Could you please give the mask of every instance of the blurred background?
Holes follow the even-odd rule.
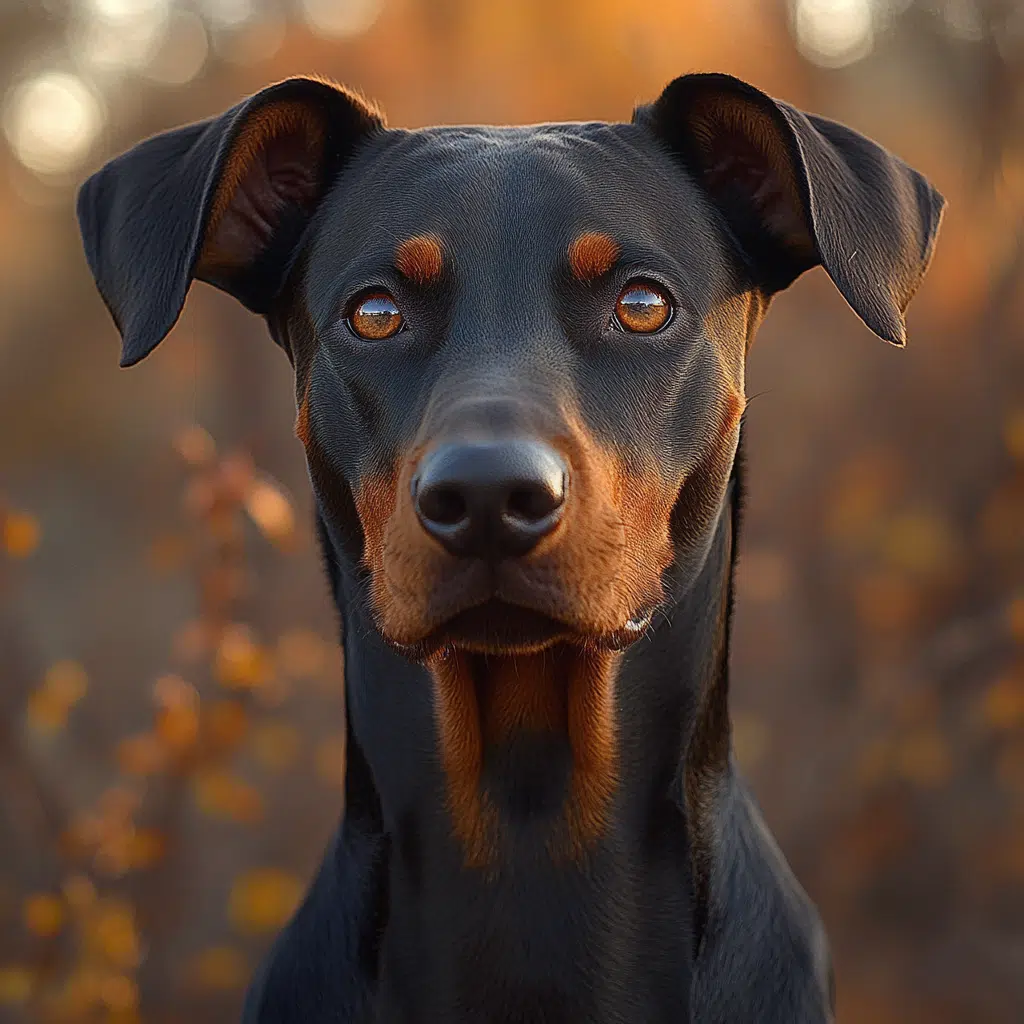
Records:
[[[118,371],[118,338],[87,273],[72,212],[75,186],[92,168],[145,135],[218,112],[273,80],[308,71],[335,77],[379,101],[395,125],[623,118],[680,72],[727,70],[801,106],[850,123],[925,171],[950,201],[934,264],[909,315],[910,345],[902,352],[876,341],[817,270],[778,299],[751,355],[748,416],[749,506],[741,559],[733,682],[736,747],[778,840],[823,914],[835,951],[840,1024],[1024,1021],[1024,2],[1010,0],[514,0],[0,0],[0,1021],[222,1022],[235,1015],[250,971],[303,890],[342,808],[343,704],[335,623],[311,533],[311,509],[287,363],[257,321],[212,288],[196,286],[173,336],[138,369]]]

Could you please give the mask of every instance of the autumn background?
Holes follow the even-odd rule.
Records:
[[[74,185],[106,158],[152,132],[214,113],[276,78],[312,71],[352,84],[380,102],[395,125],[619,118],[685,70],[729,70],[801,106],[853,124],[926,172],[950,201],[933,268],[909,314],[910,346],[899,352],[874,339],[818,270],[778,299],[750,358],[749,508],[741,555],[733,689],[736,748],[783,849],[823,914],[835,950],[840,1024],[1007,1022],[1024,1020],[1024,3],[1005,0],[512,0],[2,0],[0,16],[0,1021],[219,1022],[234,1019],[248,975],[305,886],[342,808],[343,693],[334,617],[317,559],[287,363],[256,320],[211,288],[195,286],[179,326],[152,357],[131,372],[117,370],[118,340],[85,267],[73,215]]]

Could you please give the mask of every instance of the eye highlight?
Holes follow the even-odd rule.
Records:
[[[404,321],[401,313],[394,299],[388,292],[381,290],[374,290],[362,294],[352,303],[347,319],[348,325],[354,334],[365,340],[382,340],[392,336],[402,329]]]
[[[670,300],[663,290],[653,283],[645,281],[633,281],[626,285],[616,301],[614,320],[617,326],[628,332],[650,334],[662,329],[671,318],[673,308]]]

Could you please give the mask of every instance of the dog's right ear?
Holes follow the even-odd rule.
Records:
[[[362,100],[342,88],[312,79],[295,78],[267,88],[218,117],[152,137],[109,163],[84,183],[78,197],[78,216],[88,262],[101,294],[123,338],[121,366],[131,366],[153,351],[177,320],[193,277],[208,282],[234,296],[253,312],[268,312],[286,273],[305,224],[358,143],[383,128],[382,117]]]
[[[769,295],[789,285],[800,273],[821,264],[852,308],[878,336],[900,347],[905,343],[905,311],[932,257],[945,201],[923,176],[867,138],[846,127],[788,106],[730,75],[690,73],[671,82],[653,105],[636,110],[634,120],[648,126],[695,178],[719,210],[759,284]]]

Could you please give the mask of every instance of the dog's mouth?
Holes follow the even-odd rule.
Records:
[[[600,633],[585,633],[568,623],[543,612],[495,598],[491,599],[459,612],[441,624],[420,641],[410,644],[392,642],[392,646],[413,660],[425,660],[445,648],[490,655],[520,655],[536,653],[560,644],[598,650],[622,650],[632,645],[646,633],[651,623],[654,609],[646,609],[635,614],[616,630]]]

